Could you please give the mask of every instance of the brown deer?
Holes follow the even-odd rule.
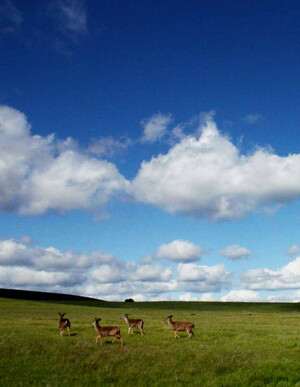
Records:
[[[65,327],[66,329],[67,327],[69,336],[70,336],[70,328],[71,324],[69,319],[65,318],[64,317],[65,313],[61,314],[59,311],[58,313],[60,317],[59,322],[59,326],[60,336],[62,336],[64,335]]]
[[[101,318],[95,318],[93,322],[91,323],[94,327],[98,335],[96,339],[96,345],[98,342],[99,336],[101,340],[101,347],[103,344],[103,337],[108,336],[115,336],[112,342],[113,344],[115,340],[118,339],[120,340],[121,345],[123,345],[123,340],[120,335],[120,331],[119,327],[113,326],[101,326],[99,325],[99,321],[101,321]]]
[[[173,315],[166,317],[165,321],[167,321],[174,331],[175,338],[180,338],[179,334],[178,336],[178,331],[185,331],[188,333],[189,337],[194,336],[194,334],[192,330],[194,328],[194,324],[190,322],[186,322],[174,321],[172,319]]]
[[[124,320],[125,320],[129,326],[128,331],[128,333],[133,333],[133,328],[136,327],[139,329],[142,335],[144,334],[143,329],[144,321],[141,319],[129,319],[129,318],[128,314],[125,314],[125,315],[120,318]]]

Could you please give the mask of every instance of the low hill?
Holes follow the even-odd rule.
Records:
[[[76,295],[65,294],[57,293],[53,293],[34,291],[21,290],[11,289],[0,289],[0,297],[7,298],[27,300],[51,301],[99,301],[103,302],[103,300],[95,299],[97,298],[84,297]]]

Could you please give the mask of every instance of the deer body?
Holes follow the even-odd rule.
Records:
[[[121,319],[125,320],[129,326],[128,331],[128,333],[133,333],[133,328],[136,327],[139,329],[142,335],[145,333],[143,333],[143,329],[144,321],[141,319],[130,319],[128,316],[128,314],[125,314]]]
[[[96,345],[98,342],[99,336],[101,341],[101,347],[103,344],[103,337],[110,336],[115,336],[112,342],[113,344],[115,340],[118,339],[120,340],[121,345],[123,345],[123,340],[120,335],[120,328],[115,326],[101,326],[99,325],[99,321],[101,321],[101,318],[95,318],[92,324],[98,334],[97,338],[96,339]]]
[[[65,313],[61,314],[59,311],[58,313],[60,317],[59,322],[59,326],[60,336],[63,336],[64,334],[65,328],[67,328],[69,336],[70,336],[70,328],[71,324],[69,319],[65,318],[64,317]]]
[[[178,336],[178,331],[185,331],[188,333],[189,337],[194,336],[194,334],[192,330],[194,328],[194,324],[190,322],[186,322],[174,321],[172,319],[173,316],[169,316],[165,321],[167,321],[174,331],[174,334],[175,338],[180,338],[179,334]]]

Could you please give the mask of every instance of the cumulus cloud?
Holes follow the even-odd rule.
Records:
[[[191,294],[193,293],[183,293],[185,294],[181,294],[179,297],[179,301],[197,301],[197,298],[193,295]]]
[[[172,119],[171,115],[166,115],[159,113],[157,113],[150,118],[142,121],[142,125],[144,129],[143,133],[142,142],[148,142],[152,143],[160,139],[165,135],[167,128],[167,126],[171,123]]]
[[[184,293],[179,296],[179,301],[214,301],[214,297],[212,293],[205,293],[201,294],[201,296],[197,298],[196,296],[191,293]]]
[[[150,256],[144,258],[145,262],[150,259],[154,259],[161,260],[159,259],[167,260],[175,262],[191,262],[196,261],[200,259],[203,253],[203,248],[188,241],[182,240],[175,240],[168,244],[164,244],[159,247],[155,253]]]
[[[265,268],[251,269],[244,273],[241,278],[244,289],[245,288],[253,290],[270,290],[291,289],[295,289],[300,288],[300,256],[294,260],[290,262],[286,265],[276,270],[272,270]]]
[[[124,280],[124,271],[122,266],[114,265],[101,265],[100,267],[90,270],[89,275],[89,279],[95,282],[96,283],[113,283],[120,282]]]
[[[36,270],[31,268],[23,267],[6,267],[0,266],[0,281],[1,287],[20,287],[24,288],[29,287],[41,287],[51,289],[56,286],[65,287],[75,286],[79,282],[80,282],[84,279],[84,275],[82,273],[72,272],[50,272],[42,270]]]
[[[296,244],[292,245],[286,252],[286,255],[290,257],[293,257],[299,254],[300,252],[300,247],[297,245]]]
[[[209,302],[215,301],[215,298],[213,294],[211,293],[204,293],[200,296],[199,301],[204,301],[206,302],[211,301]]]
[[[56,141],[53,135],[45,137],[30,134],[30,127],[24,114],[12,108],[5,106],[0,106],[0,211],[13,211],[25,215],[40,215],[49,210],[63,211],[77,209],[97,212],[115,195],[123,195],[128,189],[129,183],[118,171],[115,165],[105,160],[90,156],[78,150],[73,141],[69,139],[65,141]]]
[[[248,249],[244,247],[237,245],[231,245],[219,250],[219,256],[225,257],[229,259],[236,260],[240,259],[245,258],[251,255],[251,251]]]
[[[180,263],[178,266],[178,285],[179,289],[180,289],[192,292],[198,292],[202,293],[213,292],[217,292],[224,288],[228,288],[231,284],[232,279],[230,273],[228,272],[223,264],[218,264],[210,266],[198,265],[195,263]]]
[[[67,251],[63,252],[53,247],[43,248],[38,246],[34,246],[30,238],[24,237],[20,239],[10,238],[2,238],[0,241],[0,265],[5,266],[18,266],[23,265],[29,267],[34,267],[40,269],[44,269],[49,271],[54,270],[70,269],[75,268],[82,269],[86,269],[93,266],[105,265],[112,264],[116,266],[123,266],[122,261],[112,254],[105,253],[101,251],[95,251],[90,254],[83,254],[73,251]]]
[[[282,293],[269,295],[266,300],[269,302],[292,302],[296,303],[300,302],[300,291],[298,291],[294,293]]]
[[[80,287],[80,293],[90,296],[101,296],[106,299],[108,295],[112,300],[121,300],[129,297],[133,298],[133,295],[136,294],[143,295],[143,300],[148,300],[159,297],[163,294],[173,291],[177,289],[177,282],[173,280],[166,282],[157,282],[149,281],[151,282],[141,281],[125,281],[117,283],[98,284],[89,282]]]
[[[276,155],[269,149],[262,148],[256,149],[252,154],[242,155],[228,137],[219,132],[214,121],[209,116],[206,122],[202,127],[200,137],[187,136],[171,148],[167,154],[161,154],[147,162],[143,162],[137,175],[133,182],[133,193],[138,201],[155,205],[171,213],[184,213],[216,220],[228,220],[244,216],[247,212],[262,209],[276,208],[281,205],[298,199],[300,194],[300,182],[298,178],[300,173],[300,154],[293,154],[283,157]]]
[[[249,290],[231,290],[229,293],[221,298],[221,301],[230,302],[252,302],[261,301],[259,293]]]
[[[161,265],[147,265],[143,264],[141,265],[133,266],[129,272],[128,277],[129,280],[136,281],[154,281],[159,282],[157,281],[165,282],[171,279],[173,275],[173,273],[171,269],[167,267],[165,267]]]
[[[143,295],[144,300],[172,299],[172,292],[189,292],[198,293],[217,292],[228,287],[231,280],[230,273],[226,271],[225,266],[221,264],[212,266],[200,266],[194,263],[180,263],[177,267],[177,276],[170,267],[159,264],[139,264],[132,262],[126,262],[111,254],[98,250],[85,254],[74,251],[62,251],[51,246],[44,248],[33,244],[32,240],[26,236],[20,239],[10,238],[0,238],[0,287],[4,287],[73,293],[107,299],[120,300],[137,295]],[[204,299],[207,295],[203,294],[200,299]]]

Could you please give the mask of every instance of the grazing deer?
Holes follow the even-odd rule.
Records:
[[[64,335],[65,327],[66,329],[67,327],[69,336],[70,336],[70,328],[71,324],[69,319],[65,318],[63,318],[65,314],[64,312],[62,315],[59,311],[58,313],[60,317],[59,322],[60,337]]]
[[[129,319],[128,314],[125,314],[125,315],[120,318],[124,320],[125,320],[129,326],[128,331],[128,333],[133,333],[133,328],[136,327],[139,329],[142,335],[145,333],[143,333],[143,329],[144,321],[141,319]]]
[[[115,336],[112,342],[113,344],[115,340],[118,339],[120,340],[121,345],[123,345],[123,340],[120,335],[120,331],[119,327],[113,326],[101,326],[99,325],[99,321],[101,321],[101,318],[95,318],[93,322],[91,323],[94,327],[98,334],[97,338],[96,339],[96,345],[98,341],[99,336],[101,340],[101,347],[103,344],[103,337],[108,336]]]
[[[178,331],[185,331],[188,333],[189,337],[194,336],[194,334],[192,330],[194,328],[194,324],[190,322],[186,322],[174,321],[172,319],[173,316],[171,315],[164,320],[167,321],[174,331],[175,338],[180,338],[179,334],[178,336]]]

